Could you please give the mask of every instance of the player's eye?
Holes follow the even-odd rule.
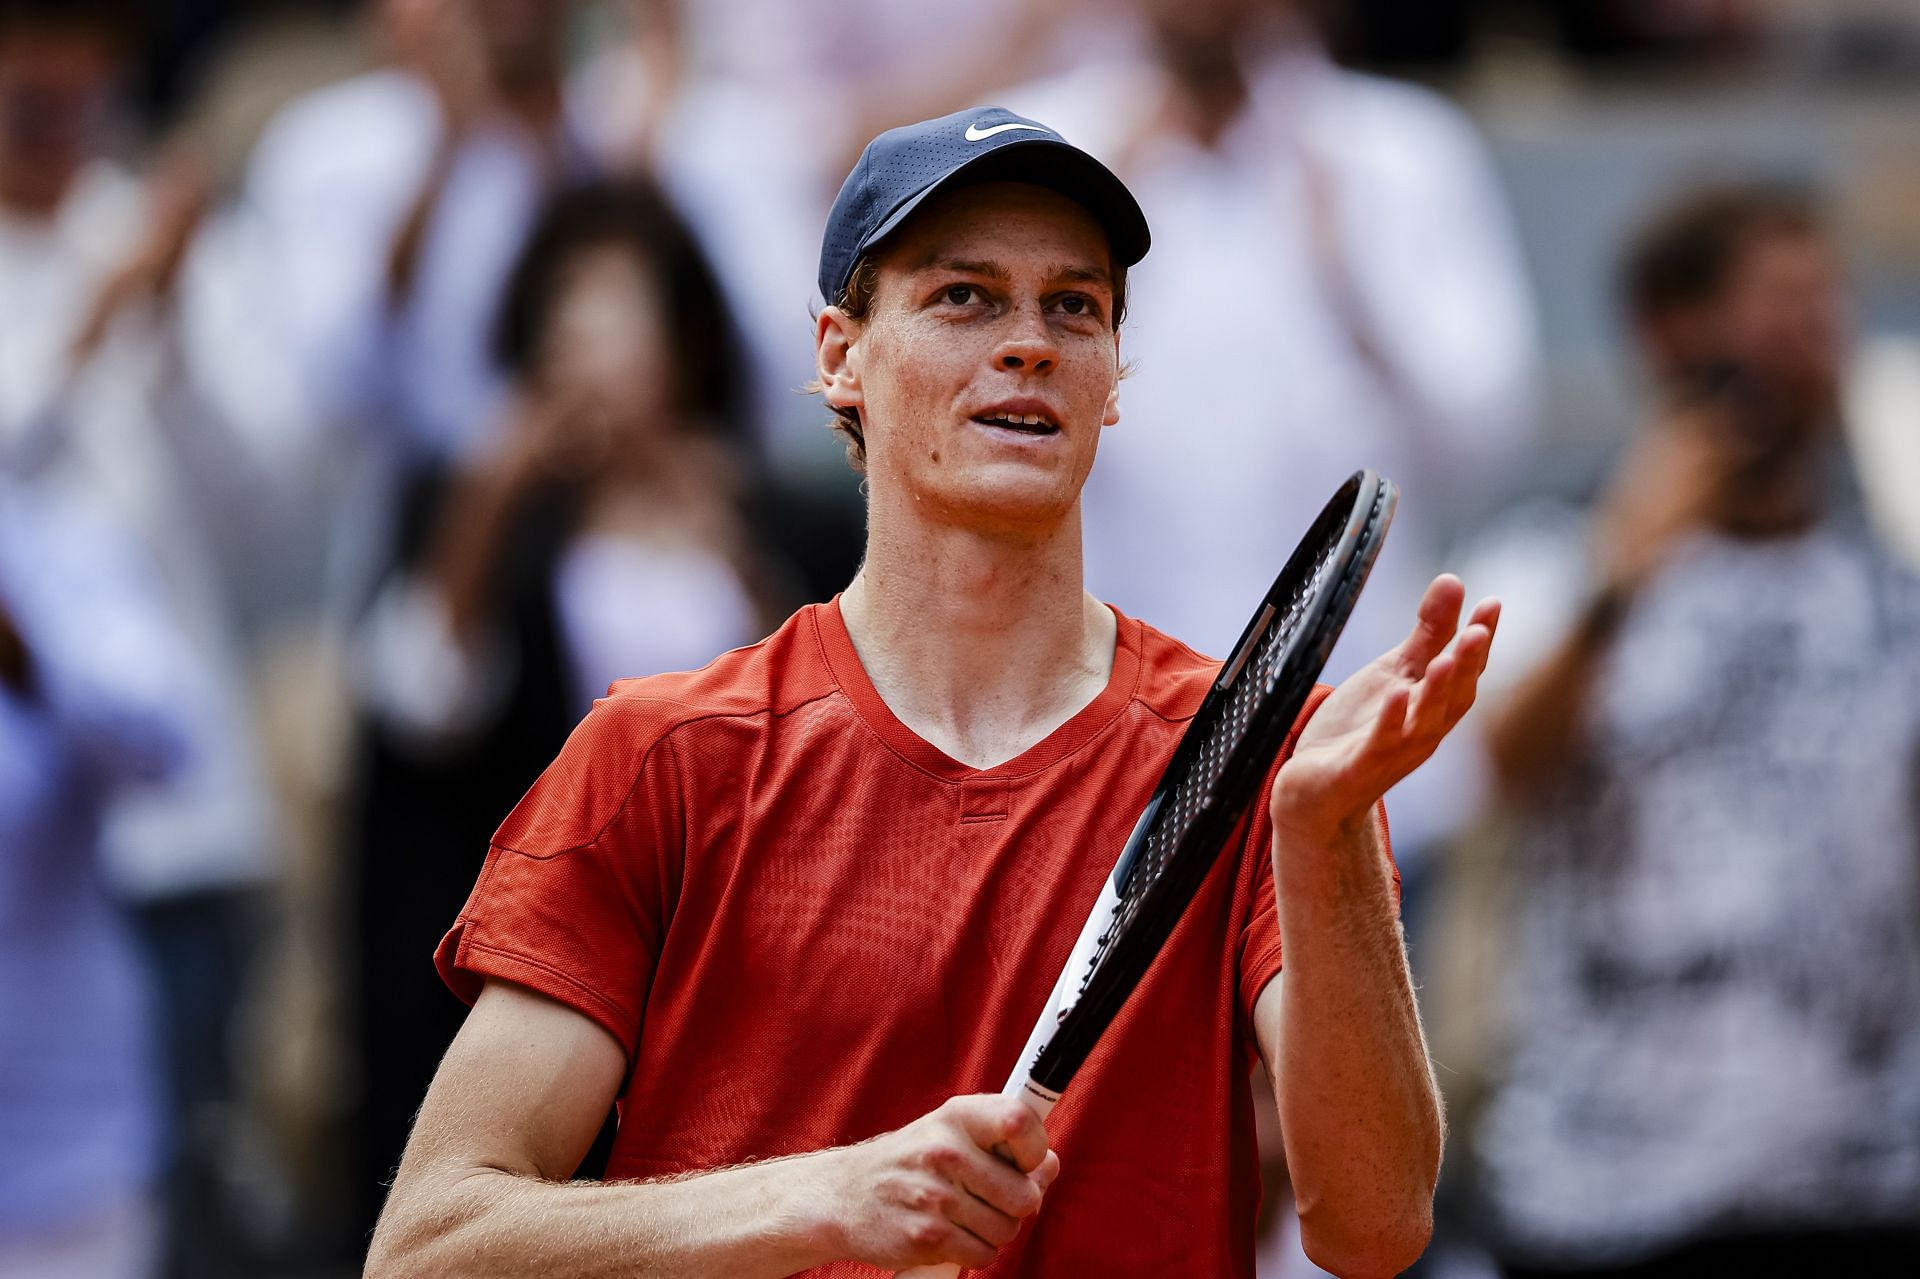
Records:
[[[1065,314],[1078,317],[1097,317],[1101,314],[1098,302],[1091,296],[1079,293],[1069,293],[1061,296],[1055,305]]]
[[[966,305],[974,301],[978,292],[974,285],[950,285],[945,291],[944,297],[947,302],[956,305]]]

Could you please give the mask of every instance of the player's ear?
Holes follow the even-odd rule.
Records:
[[[1102,422],[1104,426],[1115,426],[1120,420],[1119,394],[1124,368],[1120,363],[1119,346],[1119,335],[1115,333],[1115,372],[1104,409]]]
[[[860,383],[860,353],[857,345],[862,327],[837,306],[828,306],[821,311],[816,323],[816,375],[826,403],[836,409],[864,407],[864,398]]]

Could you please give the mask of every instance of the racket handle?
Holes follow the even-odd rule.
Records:
[[[1011,1082],[1007,1091],[1017,1096],[1044,1122],[1058,1100],[1060,1095],[1028,1080],[1023,1080],[1017,1090]],[[939,1263],[896,1272],[896,1279],[956,1279],[961,1269],[956,1263]],[[1005,1163],[1018,1167],[1012,1152],[1005,1144],[997,1144],[991,1152]]]

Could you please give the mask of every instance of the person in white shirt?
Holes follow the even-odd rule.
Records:
[[[261,320],[282,344],[329,452],[342,457],[330,590],[337,611],[356,613],[391,551],[393,514],[402,481],[421,467],[470,458],[490,440],[507,389],[487,350],[487,328],[513,259],[549,192],[598,168],[567,83],[563,41],[573,4],[538,0],[381,0],[378,16],[391,56],[387,65],[295,100],[271,121],[250,158],[240,204],[263,240],[273,276],[256,284]]]

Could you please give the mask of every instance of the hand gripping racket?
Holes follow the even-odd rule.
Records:
[[[1396,485],[1370,471],[1360,471],[1343,483],[1294,551],[1220,670],[1135,826],[1027,1040],[1003,1093],[1018,1096],[1044,1120],[1153,960],[1253,801],[1328,660],[1387,533],[1397,501]],[[959,1268],[949,1264],[903,1270],[901,1279],[949,1279]]]

